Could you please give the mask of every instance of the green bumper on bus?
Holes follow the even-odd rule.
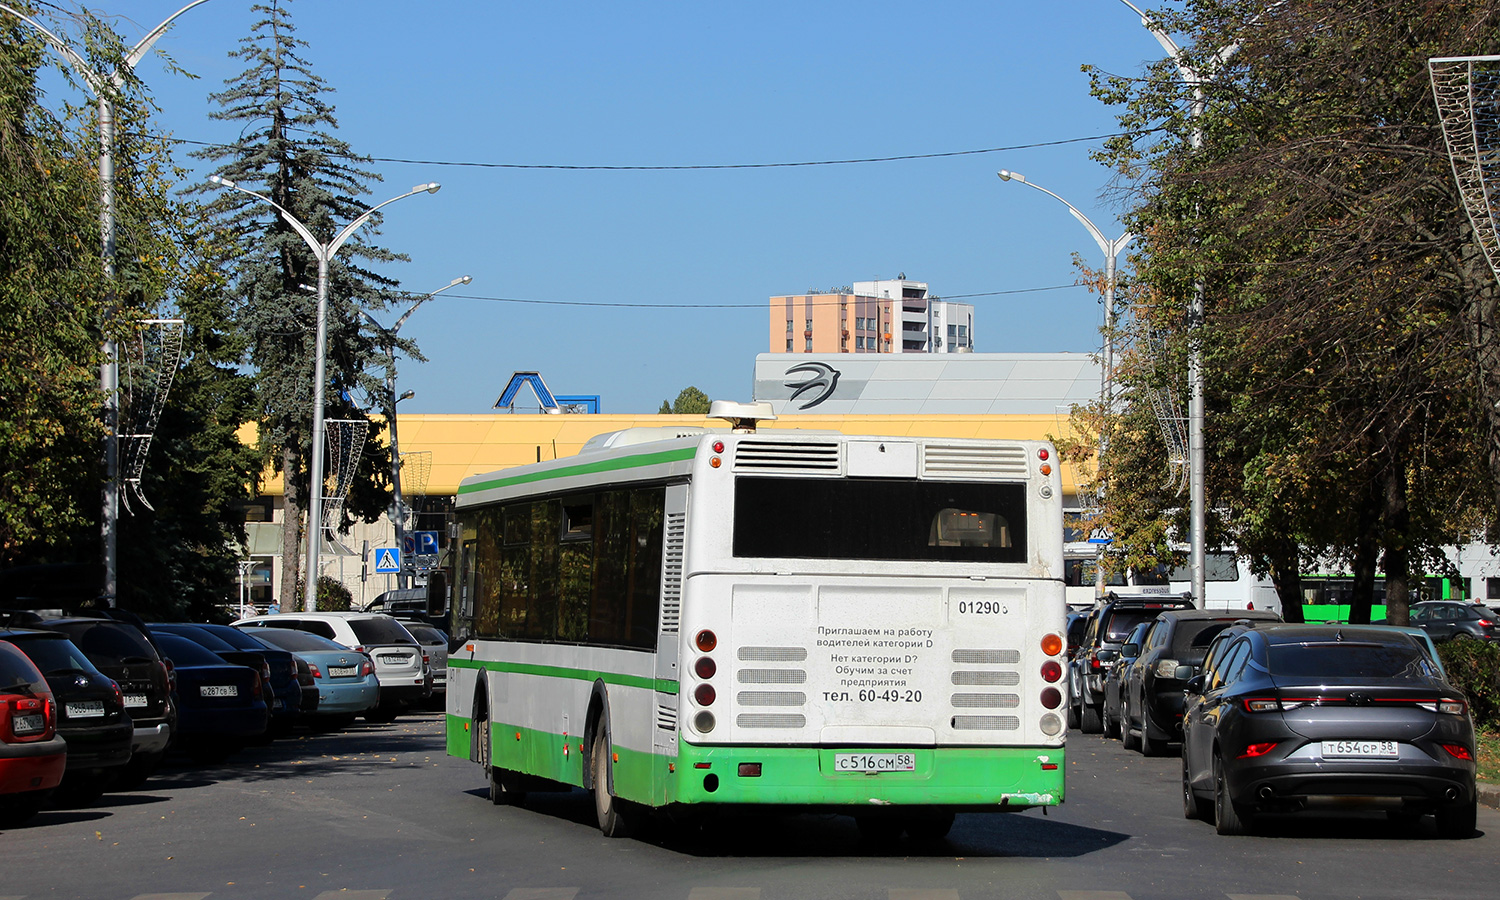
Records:
[[[1013,810],[1056,805],[1064,801],[1064,749],[1031,747],[859,748],[861,754],[910,753],[915,758],[913,771],[866,774],[834,771],[836,755],[847,750],[812,747],[733,746],[695,746],[679,740],[677,756],[654,755],[615,746],[614,778],[617,795],[651,806],[679,804],[764,805],[866,809],[888,805],[962,807],[974,810]],[[584,760],[579,736],[544,733],[496,723],[492,760],[498,766],[574,785],[582,785]],[[449,715],[446,720],[449,755],[468,757],[470,720]]]

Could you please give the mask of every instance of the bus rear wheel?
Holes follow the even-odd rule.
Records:
[[[633,830],[633,823],[626,807],[626,802],[613,795],[611,788],[611,744],[608,726],[601,722],[596,731],[596,735],[591,751],[591,765],[593,780],[594,803],[599,827],[604,836],[612,838],[629,837]]]

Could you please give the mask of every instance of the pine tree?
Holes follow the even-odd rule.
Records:
[[[249,65],[212,98],[221,107],[213,116],[241,124],[242,138],[236,146],[207,148],[197,155],[217,163],[216,175],[268,196],[325,241],[367,209],[359,200],[380,177],[365,167],[369,162],[332,134],[337,127],[333,107],[324,98],[333,90],[311,69],[286,7],[290,0],[275,0],[251,7],[261,17],[231,56]],[[317,260],[294,230],[269,206],[237,191],[226,191],[214,198],[210,208],[238,239],[241,253],[232,278],[232,291],[239,301],[238,321],[248,340],[248,358],[256,374],[261,447],[284,477],[283,582],[285,592],[298,583],[302,517],[308,490],[316,303],[308,286],[316,283]],[[325,412],[327,419],[364,417],[351,401],[351,388],[380,391],[364,372],[378,360],[376,345],[359,327],[358,303],[381,307],[390,299],[396,283],[364,266],[405,258],[370,244],[367,235],[378,225],[379,217],[347,243],[329,267],[326,361],[330,387]],[[372,430],[359,466],[364,489],[352,492],[344,510],[373,521],[388,503],[389,455]]]

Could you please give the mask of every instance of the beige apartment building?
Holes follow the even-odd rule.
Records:
[[[769,300],[768,351],[774,353],[960,353],[973,351],[973,306],[930,297],[927,283],[907,280],[904,274],[893,280],[855,282],[851,287],[797,295],[772,296]]]

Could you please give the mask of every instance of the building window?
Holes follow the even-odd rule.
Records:
[[[957,328],[958,338],[966,338],[967,336],[968,326],[964,325],[959,325]]]
[[[786,331],[789,335],[793,330],[793,320],[789,318],[786,321]]]
[[[813,342],[811,338],[807,338],[805,342],[805,352],[813,352]]]
[[[956,338],[957,332],[957,326],[953,324],[949,324],[947,327],[947,334],[949,339],[952,340]]]
[[[862,336],[856,336],[855,341],[856,350],[857,349],[861,350],[865,349],[865,338]]]
[[[790,338],[786,338],[786,352],[793,352],[793,340]]]
[[[805,330],[811,330],[813,327],[813,318],[806,318]]]
[[[1493,600],[1500,599],[1500,578],[1490,577],[1486,577],[1486,599]]]

